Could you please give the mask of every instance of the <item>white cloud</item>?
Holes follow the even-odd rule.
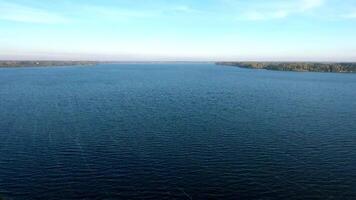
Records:
[[[250,20],[255,21],[264,20],[279,19],[287,17],[289,14],[289,13],[283,10],[279,10],[281,11],[267,12],[265,12],[251,11],[245,14],[244,18]]]
[[[342,15],[342,18],[349,19],[356,19],[356,12],[352,13],[351,13],[344,15]]]
[[[112,7],[97,5],[87,5],[85,6],[80,6],[81,14],[85,13],[84,14],[90,18],[100,19],[106,21],[125,22],[129,22],[132,20],[138,20],[143,19],[145,20],[155,18],[161,18],[165,16],[169,16],[173,12],[179,14],[195,14],[202,13],[202,11],[193,8],[187,5],[174,5],[154,6],[147,8],[148,7],[143,8],[121,7]]]
[[[198,13],[201,11],[192,8],[186,5],[178,5],[180,6],[175,6],[170,9],[177,12],[192,13]]]
[[[14,21],[18,22],[31,23],[52,24],[62,23],[66,23],[70,20],[60,15],[39,9],[25,6],[17,4],[0,1],[0,20]]]
[[[301,10],[303,10],[303,11],[312,9],[322,6],[324,4],[324,0],[303,0],[301,4]]]
[[[153,12],[142,10],[138,10],[119,8],[113,8],[101,6],[83,6],[81,7],[82,11],[89,13],[92,16],[96,18],[103,18],[115,21],[119,21],[132,19],[145,18],[153,17],[157,15],[158,14]]]
[[[278,2],[274,4],[270,2],[264,3],[264,6],[256,9],[249,9],[240,16],[239,19],[246,20],[250,20],[254,21],[261,20],[265,20],[282,19],[287,17],[291,15],[300,14],[317,8],[323,5],[324,4],[324,0],[299,0],[297,1],[286,1],[282,3]]]

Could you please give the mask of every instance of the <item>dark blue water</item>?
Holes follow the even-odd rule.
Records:
[[[356,199],[356,74],[306,73],[280,72],[223,67],[210,64],[123,64],[119,65],[102,65],[91,67],[24,68],[10,69],[0,69],[0,196],[6,199],[22,200],[41,199],[189,199]]]

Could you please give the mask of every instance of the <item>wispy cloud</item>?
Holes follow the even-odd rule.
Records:
[[[133,20],[146,20],[155,18],[158,19],[169,16],[173,13],[178,15],[193,14],[199,14],[203,13],[202,11],[194,8],[188,5],[165,5],[142,7],[118,6],[111,6],[113,7],[91,4],[82,6],[81,4],[80,8],[80,14],[86,16],[86,20],[94,18],[106,21],[117,22],[130,22]]]
[[[135,8],[115,7],[111,7],[92,5],[82,6],[81,8],[82,12],[85,12],[91,14],[97,18],[101,18],[112,21],[125,21],[137,19],[147,19],[151,18],[167,16],[167,13],[179,13],[192,14],[201,13],[201,11],[193,8],[187,5],[166,5],[157,7],[143,8],[145,9]]]
[[[324,0],[302,0],[301,5],[301,11],[304,11],[316,8],[321,6],[325,3]]]
[[[69,22],[69,19],[63,16],[40,9],[17,4],[8,2],[0,1],[0,20],[12,21],[28,23],[54,24],[61,23],[65,23]]]
[[[177,6],[172,6],[172,8],[170,10],[178,12],[187,13],[199,13],[202,11],[193,8],[189,6],[185,5],[179,5]]]
[[[284,10],[275,11],[265,12],[260,12],[253,10],[255,11],[250,11],[244,14],[244,19],[256,21],[261,20],[265,20],[278,19],[287,17],[289,14],[290,13]]]
[[[101,18],[106,20],[115,21],[122,21],[134,19],[145,19],[154,17],[158,15],[159,15],[159,13],[151,11],[134,9],[116,8],[112,8],[103,6],[95,6],[91,5],[89,6],[82,6],[81,9],[82,12],[85,12],[91,16],[97,18]]]
[[[342,15],[341,17],[347,19],[356,19],[356,12],[352,12],[354,13],[350,13]]]
[[[254,21],[265,20],[282,19],[292,15],[299,14],[310,11],[319,7],[323,5],[324,4],[324,0],[295,0],[297,1],[279,2],[278,2],[274,4],[270,2],[268,2],[264,3],[265,6],[258,8],[252,9],[254,8],[250,8],[239,17],[240,20],[250,20]]]

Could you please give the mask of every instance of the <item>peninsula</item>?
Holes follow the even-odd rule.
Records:
[[[334,63],[302,62],[217,62],[216,65],[234,66],[243,68],[258,69],[274,70],[281,71],[287,71],[308,72],[323,72],[346,73],[356,73],[356,63]]]
[[[92,61],[13,61],[10,60],[6,61],[0,61],[0,67],[4,68],[23,67],[42,67],[61,66],[65,66],[84,65],[95,65],[99,63],[100,62]]]

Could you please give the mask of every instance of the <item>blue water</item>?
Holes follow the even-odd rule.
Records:
[[[356,74],[304,73],[253,70],[219,66],[212,64],[113,64],[84,67],[65,67],[0,69],[0,196],[10,200],[53,199],[274,199],[356,199]]]

